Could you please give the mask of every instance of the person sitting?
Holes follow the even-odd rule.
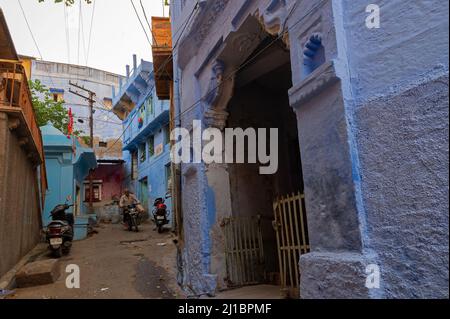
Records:
[[[123,221],[124,227],[128,227],[127,224],[127,212],[128,206],[135,205],[137,205],[137,208],[140,213],[142,213],[142,208],[141,210],[140,202],[137,198],[129,189],[125,189],[123,194],[120,199],[119,204],[119,208],[121,208],[123,216]]]

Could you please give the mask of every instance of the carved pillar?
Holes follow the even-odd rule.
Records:
[[[364,222],[363,209],[356,190],[359,182],[359,168],[355,159],[357,152],[352,143],[353,135],[348,109],[350,102],[353,98],[349,89],[348,69],[345,64],[346,58],[342,41],[335,27],[340,15],[333,7],[340,2],[330,1],[319,5],[309,2],[303,2],[294,13],[290,22],[291,60],[293,79],[293,87],[289,90],[290,102],[297,115],[303,174],[308,228],[311,252],[301,256],[299,264],[301,275],[300,290],[302,298],[366,298],[374,294],[365,287],[365,266],[373,261],[373,256],[366,253],[364,245]],[[317,60],[313,66],[308,69],[319,45],[323,45],[324,58]],[[295,24],[307,11],[311,12],[301,23]]]
[[[231,200],[230,179],[228,171],[228,165],[224,163],[214,163],[205,165],[206,169],[206,178],[209,191],[207,195],[215,198],[210,198],[209,202],[214,204],[215,214],[215,221],[210,230],[211,244],[211,273],[217,274],[218,288],[225,288],[226,284],[224,280],[227,276],[226,271],[225,248],[225,242],[221,225],[224,218],[231,216],[232,212]],[[228,77],[224,77],[225,65],[223,61],[217,60],[212,67],[212,74],[207,94],[203,100],[204,104],[204,119],[205,127],[211,127],[220,129],[222,133],[222,141],[224,144],[224,130],[226,126],[229,114],[226,110],[229,102],[233,94],[234,84],[234,76]],[[222,156],[224,159],[224,150]]]

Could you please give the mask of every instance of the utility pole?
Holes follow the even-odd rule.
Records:
[[[96,94],[94,92],[87,89],[75,83],[70,82],[69,80],[69,84],[74,87],[88,93],[88,97],[85,96],[69,88],[69,92],[82,98],[88,101],[89,105],[89,118],[90,138],[89,145],[94,151],[94,132],[93,134],[94,126],[94,121],[93,117],[94,113],[94,105],[95,101],[94,98]],[[89,209],[90,213],[93,213],[93,178],[91,170],[89,173]]]

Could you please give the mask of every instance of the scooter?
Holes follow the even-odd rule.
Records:
[[[137,210],[137,205],[129,205],[125,211],[124,213],[125,215],[125,220],[128,225],[128,230],[131,231],[134,229],[135,232],[139,232],[139,230],[138,226],[140,223],[140,213],[138,209]]]
[[[158,230],[158,234],[163,232],[163,226],[169,223],[168,216],[167,206],[165,204],[165,200],[162,198],[157,198],[154,203],[153,215],[156,226]]]
[[[59,258],[64,254],[68,254],[71,248],[73,239],[73,229],[74,221],[73,214],[65,213],[69,208],[75,205],[70,205],[66,203],[64,204],[58,205],[51,211],[50,215],[53,221],[48,224],[46,232],[46,240],[49,244],[48,247],[54,257]]]

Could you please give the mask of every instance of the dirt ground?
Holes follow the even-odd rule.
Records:
[[[89,299],[135,299],[148,298],[155,299],[186,298],[176,282],[176,248],[172,241],[173,236],[170,232],[159,234],[153,230],[153,223],[141,224],[141,231],[137,233],[124,231],[122,225],[102,224],[95,230],[99,232],[86,240],[74,242],[70,255],[60,258],[61,270],[61,276],[54,284],[16,290],[8,299],[72,299],[76,298]],[[68,274],[65,270],[68,264],[77,264],[80,268],[80,289],[66,289],[65,281]],[[49,258],[45,252],[38,259]]]

